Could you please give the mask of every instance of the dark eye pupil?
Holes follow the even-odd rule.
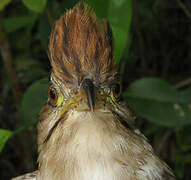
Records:
[[[117,96],[120,92],[120,84],[115,84],[114,88],[114,92]]]
[[[55,91],[56,90],[52,89],[50,91],[50,97],[53,99],[57,98],[56,97]]]

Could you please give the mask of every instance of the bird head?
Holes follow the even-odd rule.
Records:
[[[104,20],[97,20],[95,15],[88,6],[81,3],[79,3],[71,10],[67,11],[67,13],[56,22],[51,33],[49,45],[49,55],[52,68],[51,80],[52,84],[49,89],[49,103],[55,107],[64,107],[62,113],[73,107],[83,109],[80,105],[84,104],[84,109],[93,111],[100,107],[100,103],[102,104],[111,100],[113,101],[117,100],[120,94],[121,90],[119,82],[118,82],[116,69],[114,64],[113,51],[113,46],[112,33],[108,23]],[[89,106],[85,109],[85,104]]]

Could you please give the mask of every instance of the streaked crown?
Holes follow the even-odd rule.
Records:
[[[113,54],[113,50],[112,33],[108,23],[104,20],[97,20],[94,12],[87,5],[82,3],[78,3],[73,9],[67,11],[65,15],[55,22],[50,38],[49,47],[49,51],[50,61],[53,68],[53,72],[55,76],[69,85],[79,85],[81,81],[85,78],[90,79],[96,84],[105,83],[113,79],[116,73],[114,65]]]

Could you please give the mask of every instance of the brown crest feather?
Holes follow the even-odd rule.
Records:
[[[98,21],[95,14],[86,4],[79,3],[72,9],[67,11],[65,15],[55,22],[50,38],[49,47],[50,61],[53,68],[54,74],[60,79],[71,84],[75,83],[80,84],[83,78],[88,78],[92,79],[96,83],[104,83],[106,80],[108,83],[108,78],[113,79],[116,73],[114,65],[113,54],[113,50],[112,33],[108,23],[104,20]]]

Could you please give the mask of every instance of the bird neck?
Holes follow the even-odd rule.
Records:
[[[124,148],[119,144],[123,144],[124,138],[125,131],[124,129],[115,118],[112,113],[108,112],[83,112],[71,111],[64,122],[60,122],[50,138],[46,143],[39,143],[39,158],[40,180],[58,179],[68,179],[72,180],[83,179],[83,180],[90,179],[104,179],[104,177],[111,177],[108,179],[112,180],[114,176],[114,167],[116,163],[112,162],[113,160],[112,156],[117,147]],[[42,123],[39,127],[43,128]],[[39,138],[43,135],[39,134]],[[119,173],[115,173],[115,175]]]

